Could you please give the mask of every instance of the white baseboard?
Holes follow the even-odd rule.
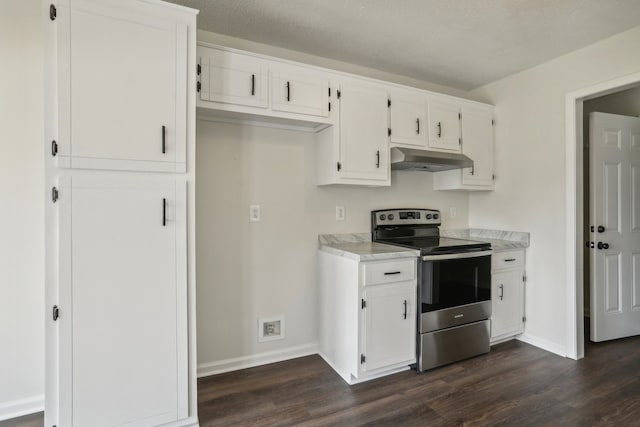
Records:
[[[198,378],[213,375],[243,369],[259,366],[263,365],[311,355],[318,353],[318,343],[309,344],[268,352],[211,362],[198,364],[197,374]]]
[[[0,403],[0,421],[14,418],[38,412],[44,411],[44,395],[39,395],[37,396]]]
[[[517,339],[521,341],[537,347],[555,354],[559,355],[563,357],[567,357],[567,355],[565,347],[538,337],[525,333],[518,336],[517,335]]]

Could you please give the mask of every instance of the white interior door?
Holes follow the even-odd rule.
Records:
[[[114,176],[82,176],[64,180],[61,184],[59,201],[61,224],[65,228],[60,251],[62,293],[70,298],[61,307],[61,349],[71,362],[61,374],[61,379],[69,393],[65,393],[61,418],[67,426],[142,426],[164,424],[187,416],[187,359],[186,326],[182,319],[186,319],[186,186],[173,180],[157,180],[141,178],[118,178]]]
[[[597,342],[640,334],[640,118],[600,113],[591,113],[589,121],[590,131],[590,184],[591,204],[590,213],[592,230],[591,237],[594,247],[591,251],[591,340]]]

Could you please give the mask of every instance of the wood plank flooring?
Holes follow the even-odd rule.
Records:
[[[586,358],[577,362],[557,356],[518,341],[510,341],[493,347],[489,354],[420,374],[410,371],[349,387],[318,355],[206,378],[199,379],[199,411],[201,426],[335,426],[384,425],[393,426],[523,426],[534,425],[593,426],[640,426],[640,336],[612,342],[586,345]]]
[[[409,371],[350,387],[317,355],[269,365],[200,379],[198,383],[200,426],[287,426],[292,425],[315,426],[495,426],[640,426],[640,336],[598,344],[586,342],[586,359],[575,361],[557,356],[518,341],[511,341],[492,347],[491,353],[422,374]],[[33,427],[42,425],[42,413],[0,423],[0,427]]]

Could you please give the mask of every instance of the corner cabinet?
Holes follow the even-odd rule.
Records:
[[[320,334],[320,355],[349,385],[408,369],[416,360],[416,257],[361,262],[319,250]]]
[[[496,251],[492,257],[492,306],[491,329],[491,339],[492,343],[503,341],[516,336],[524,332],[525,313],[524,315],[525,299],[524,287],[526,278],[525,273],[525,249],[504,251]]]
[[[195,191],[195,104],[196,82],[195,39],[197,11],[156,0],[60,0],[53,5],[43,2],[48,19],[44,22],[46,66],[45,97],[45,171],[46,189],[45,276],[46,324],[45,425],[69,426],[194,426],[198,424],[195,367]]]
[[[462,153],[473,160],[473,166],[469,168],[438,172],[434,173],[434,190],[494,190],[494,177],[493,122],[493,108],[482,104],[472,103],[462,103],[460,111],[461,132],[461,143]]]

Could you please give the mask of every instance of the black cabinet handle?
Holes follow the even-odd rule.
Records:
[[[392,272],[385,272],[384,275],[394,275],[399,274],[402,272],[400,271],[394,271]]]
[[[376,164],[376,168],[379,168],[380,166],[380,152],[378,149],[376,153],[377,159]]]
[[[503,261],[508,262],[512,262],[517,260],[514,258],[508,258]]]
[[[503,300],[504,294],[504,286],[502,283],[499,287],[501,292],[499,296],[500,300]]]
[[[166,198],[163,198],[162,201],[162,225],[163,227],[166,226]]]
[[[287,100],[289,103],[290,99],[290,83],[288,80],[286,84],[287,92]]]
[[[166,126],[163,125],[162,128],[162,153],[165,154],[166,152]]]
[[[252,74],[251,83],[251,95],[254,96],[255,94],[255,74]]]
[[[438,129],[438,135],[437,133],[438,138],[441,138],[442,131],[441,122],[439,122],[437,123]]]
[[[404,319],[407,319],[407,300],[404,300],[404,315],[403,313]]]
[[[417,117],[416,122],[417,126],[416,133],[419,134],[420,134],[420,119],[418,118]]]

